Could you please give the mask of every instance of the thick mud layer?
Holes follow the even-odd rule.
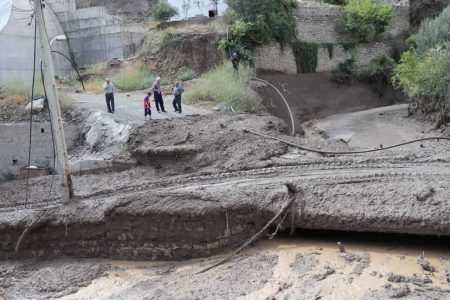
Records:
[[[73,178],[77,197],[67,205],[63,205],[52,188],[53,178],[48,177],[30,180],[31,185],[27,206],[24,202],[25,181],[19,181],[0,184],[3,200],[0,209],[1,258],[73,256],[78,257],[110,257],[120,259],[172,260],[213,255],[241,243],[271,220],[287,201],[287,183],[293,183],[300,191],[293,207],[280,226],[284,228],[295,228],[352,231],[404,233],[422,235],[450,235],[450,204],[448,200],[450,188],[450,153],[446,144],[432,142],[416,150],[398,149],[387,152],[345,157],[325,157],[291,148],[278,141],[264,139],[242,130],[246,128],[309,146],[336,149],[349,149],[343,142],[326,140],[319,134],[304,138],[284,136],[280,129],[284,129],[274,117],[239,114],[219,114],[206,116],[193,116],[182,119],[153,122],[137,128],[132,134],[121,160],[138,165],[125,171],[77,176]],[[361,257],[358,261],[364,264],[365,258]],[[409,120],[411,128],[415,120]]]

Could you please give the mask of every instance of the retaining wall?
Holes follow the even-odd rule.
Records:
[[[0,180],[19,175],[20,169],[28,164],[29,136],[29,123],[17,123],[15,124],[0,124]],[[51,128],[49,123],[35,123],[32,128],[32,146],[31,165],[36,165],[44,167],[53,167],[53,145],[52,141]],[[66,142],[68,149],[72,148],[80,136],[80,131],[78,127],[73,125],[65,125],[65,132]]]
[[[319,46],[318,57],[318,61],[316,71],[321,72],[330,71],[343,61],[351,56],[351,52],[345,50],[343,45],[350,38],[346,35],[337,33],[335,29],[335,22],[343,13],[342,7],[328,7],[314,6],[312,7],[301,7],[295,11],[294,16],[297,22],[298,32],[298,39],[302,42],[315,43],[320,45],[333,44],[332,56],[328,51],[327,47]],[[356,65],[361,66],[368,65],[373,58],[379,54],[390,51],[389,39],[394,38],[406,31],[410,28],[409,17],[409,0],[403,0],[393,1],[385,0],[394,5],[394,14],[391,22],[388,26],[384,35],[384,39],[377,42],[365,44],[361,44],[356,47]],[[277,71],[290,74],[297,74],[296,62],[290,46],[285,46],[283,50],[277,43],[271,46],[261,47],[256,50],[256,56],[255,65],[257,69],[264,70]]]
[[[77,4],[74,0],[67,1],[55,0],[49,0],[50,4],[56,13],[65,33],[69,39],[71,47],[76,61],[80,66],[94,64],[106,61],[115,58],[127,58],[134,55],[136,51],[142,44],[145,35],[143,27],[133,26],[126,26],[121,18],[109,14],[105,6],[79,8]]]

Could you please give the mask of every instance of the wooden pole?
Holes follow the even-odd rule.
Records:
[[[43,66],[43,75],[49,108],[51,112],[51,123],[53,127],[56,147],[56,157],[57,161],[56,166],[57,172],[60,177],[59,189],[64,202],[68,203],[74,194],[69,165],[67,151],[64,134],[63,121],[61,115],[60,106],[57,93],[54,71],[54,67],[51,55],[49,40],[45,26],[43,11],[45,7],[43,0],[35,0],[36,10],[36,27],[38,25],[39,41]]]

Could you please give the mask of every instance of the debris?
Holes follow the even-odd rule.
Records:
[[[317,281],[321,281],[325,279],[329,276],[335,273],[335,269],[334,269],[329,266],[325,266],[324,269],[321,270],[313,276],[313,280],[314,279]]]
[[[433,282],[430,278],[426,277],[424,278],[420,276],[415,275],[410,277],[408,276],[399,275],[391,273],[389,273],[388,276],[387,280],[390,282],[399,283],[413,283],[413,284],[421,286],[427,284],[433,283]]]
[[[297,198],[303,196],[303,191],[291,183],[287,183],[286,186],[288,190],[288,196],[289,200],[275,216],[275,217],[270,220],[262,229],[241,246],[230,254],[230,255],[211,266],[204,269],[195,274],[198,274],[204,273],[228,261],[235,255],[240,252],[244,249],[249,245],[258,239],[277,219],[290,208]]]
[[[392,298],[400,298],[405,297],[410,293],[410,289],[409,289],[408,285],[404,284],[406,285],[399,286],[401,287],[391,289],[389,296]]]
[[[340,253],[346,253],[345,247],[344,246],[341,242],[337,242],[337,243]]]
[[[434,272],[437,270],[431,265],[429,261],[425,260],[426,259],[422,256],[419,256],[417,260],[418,260],[418,264],[421,265],[421,266],[425,271]]]
[[[231,107],[225,102],[222,102],[218,104],[214,107],[215,112],[216,111],[220,111],[224,112],[225,111],[231,111]]]

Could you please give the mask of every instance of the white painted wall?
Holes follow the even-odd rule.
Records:
[[[191,7],[188,13],[188,18],[193,17],[200,15],[208,16],[208,11],[215,8],[213,6],[209,0],[190,0]],[[178,8],[180,15],[173,18],[172,20],[180,20],[185,18],[182,8],[183,0],[167,0],[170,4]],[[219,15],[223,14],[227,7],[223,0],[220,0],[218,5]]]

